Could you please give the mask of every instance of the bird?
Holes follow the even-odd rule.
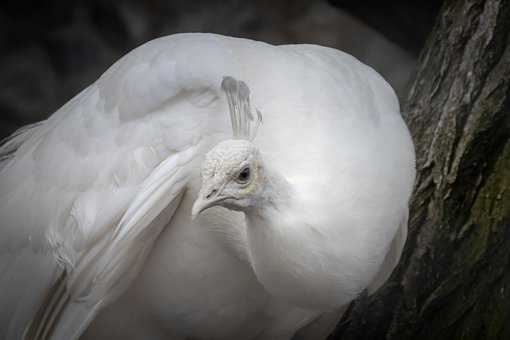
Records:
[[[309,44],[273,45],[262,42],[207,33],[184,33],[158,38],[139,46],[116,62],[98,79],[44,121],[24,127],[5,140],[0,149],[0,331],[1,339],[286,339],[324,338],[350,302],[367,289],[370,294],[386,282],[399,260],[407,235],[408,206],[415,176],[413,141],[400,113],[399,101],[390,85],[372,68],[336,49]],[[313,328],[323,319],[327,325]]]

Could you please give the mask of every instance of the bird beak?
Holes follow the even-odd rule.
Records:
[[[195,201],[192,208],[192,221],[203,211],[211,207],[217,205],[221,201],[226,198],[220,194],[221,189],[216,186],[208,186],[201,189],[198,195],[198,197]]]

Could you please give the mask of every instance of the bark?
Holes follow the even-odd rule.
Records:
[[[432,32],[423,50],[415,82],[410,92],[404,115],[411,130],[416,147],[418,176],[411,206],[407,245],[400,263],[389,282],[373,296],[361,296],[340,322],[329,339],[510,339],[510,214],[510,0],[451,0],[444,3]]]

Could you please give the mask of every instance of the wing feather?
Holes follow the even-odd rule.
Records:
[[[152,245],[178,204],[190,173],[191,161],[196,154],[195,149],[191,148],[170,157],[159,165],[144,182],[113,232],[89,252],[81,256],[75,268],[62,271],[61,276],[54,285],[26,333],[28,339],[74,339],[78,338],[101,308],[122,293],[138,271]],[[165,218],[155,222],[164,210],[167,210]]]
[[[172,217],[189,177],[198,174],[195,158],[203,153],[201,146],[229,135],[228,109],[225,99],[219,96],[221,79],[226,75],[237,76],[240,71],[239,62],[233,57],[224,61],[225,46],[217,45],[197,36],[185,35],[155,40],[133,51],[111,67],[99,80],[80,93],[45,121],[29,127],[12,136],[0,149],[0,292],[0,338],[18,339],[24,336],[36,339],[70,339],[78,337],[100,308],[116,297],[132,280],[160,231]],[[209,67],[201,58],[206,47],[217,60],[216,68]]]

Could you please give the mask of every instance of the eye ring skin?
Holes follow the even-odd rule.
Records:
[[[240,184],[242,185],[246,185],[249,184],[252,179],[252,175],[250,166],[245,166],[239,171],[235,177],[235,181]]]

